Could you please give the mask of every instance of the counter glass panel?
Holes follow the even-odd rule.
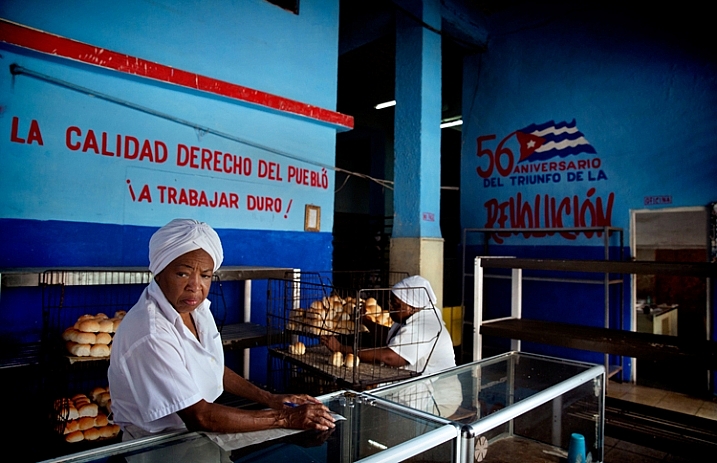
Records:
[[[547,461],[558,461],[566,457],[572,433],[584,435],[587,452],[595,462],[603,460],[605,374],[602,366],[518,352],[505,354],[449,369],[443,372],[368,391],[370,395],[407,407],[422,415],[445,418],[462,426],[464,461]]]
[[[400,461],[443,462],[457,461],[459,427],[447,421],[426,416],[419,416],[402,407],[351,391],[342,391],[326,396],[318,397],[334,412],[346,419],[337,421],[335,429],[325,433],[308,431],[287,435],[247,446],[238,446],[245,442],[240,435],[221,435],[209,433],[187,433],[171,436],[166,439],[154,438],[143,445],[140,440],[127,442],[88,452],[71,455],[52,461],[63,462],[123,462],[134,463],[157,462],[195,462],[199,461],[247,463],[254,462],[290,463],[311,462],[396,462]]]

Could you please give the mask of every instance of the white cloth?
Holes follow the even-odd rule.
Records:
[[[139,300],[125,316],[113,339],[108,375],[114,420],[122,429],[131,428],[133,437],[139,437],[137,430],[150,434],[166,430],[184,429],[185,425],[176,412],[196,403],[202,399],[212,403],[223,391],[224,356],[221,338],[210,310],[210,301],[206,300],[191,313],[198,333],[199,341],[184,324],[179,314],[167,300],[156,282],[152,281],[142,294]]]
[[[176,258],[194,250],[201,249],[205,250],[213,259],[215,273],[219,268],[223,260],[223,249],[218,235],[208,224],[191,219],[175,219],[154,233],[149,242],[149,269],[155,276],[159,273]]]
[[[392,287],[392,293],[405,303],[414,308],[421,308],[432,307],[437,304],[437,299],[429,281],[420,276],[416,275],[405,278]]]
[[[412,371],[421,372],[426,375],[455,366],[455,356],[450,335],[437,309],[430,307],[416,312],[403,323],[394,323],[391,327],[387,336],[387,346],[409,363],[405,368]]]
[[[438,309],[429,306],[413,314],[404,324],[394,323],[388,333],[388,346],[410,364],[404,368],[418,372],[423,371],[422,375],[429,375],[456,366],[452,340]],[[440,380],[433,379],[411,382],[406,388],[399,388],[396,396],[391,399],[410,407],[443,417],[450,417],[461,405],[463,397],[460,383],[454,375]]]

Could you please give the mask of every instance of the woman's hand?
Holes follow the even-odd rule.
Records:
[[[325,346],[333,352],[340,352],[344,354],[352,353],[352,349],[345,346],[340,343],[338,339],[334,336],[321,336],[320,339],[321,344]]]
[[[320,403],[306,403],[306,404],[291,408],[286,408],[282,414],[282,427],[293,429],[302,429],[300,430],[312,429],[320,431],[326,431],[335,427],[335,420],[331,415],[328,408]]]
[[[292,408],[306,404],[322,404],[319,400],[309,395],[303,394],[272,394],[272,395],[266,405],[274,409],[280,410],[286,408]]]

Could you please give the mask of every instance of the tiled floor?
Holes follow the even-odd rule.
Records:
[[[717,421],[717,401],[704,400],[679,393],[673,392],[626,383],[621,383],[614,381],[609,381],[607,392],[607,396],[627,401],[701,417]]]
[[[610,381],[608,385],[607,396],[613,398],[682,413],[708,419],[714,420],[717,427],[717,401],[704,400],[679,393],[625,383]],[[605,437],[605,452],[604,463],[687,463],[695,460],[684,456],[669,454],[664,451],[609,437]]]

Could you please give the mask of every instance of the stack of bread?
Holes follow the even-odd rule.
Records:
[[[70,398],[61,398],[56,400],[54,404],[56,414],[63,423],[62,432],[66,442],[73,443],[83,441],[93,441],[99,439],[106,439],[115,437],[119,432],[119,426],[108,422],[108,414],[103,412],[109,410],[110,401],[108,388],[97,387],[91,392],[92,399],[85,394],[77,394]],[[104,405],[99,405],[104,401]]]
[[[335,367],[340,367],[353,368],[358,366],[360,362],[359,357],[354,355],[350,353],[345,355],[338,351],[333,353],[329,358],[329,364]]]
[[[110,355],[112,336],[117,329],[121,321],[125,314],[125,311],[117,311],[112,319],[102,312],[95,315],[86,314],[79,317],[73,326],[66,329],[62,334],[63,341],[66,341],[66,347],[69,353],[78,357],[107,357]]]
[[[378,324],[390,327],[392,322],[388,311],[382,309],[375,298],[361,299],[357,300],[351,297],[344,299],[335,294],[320,300],[314,300],[308,309],[295,309],[290,311],[287,329],[293,331],[302,331],[309,334],[318,335],[351,334],[356,330],[355,320],[360,317],[360,312],[364,311],[367,318]],[[358,328],[362,331],[366,331],[366,327],[362,325]]]

